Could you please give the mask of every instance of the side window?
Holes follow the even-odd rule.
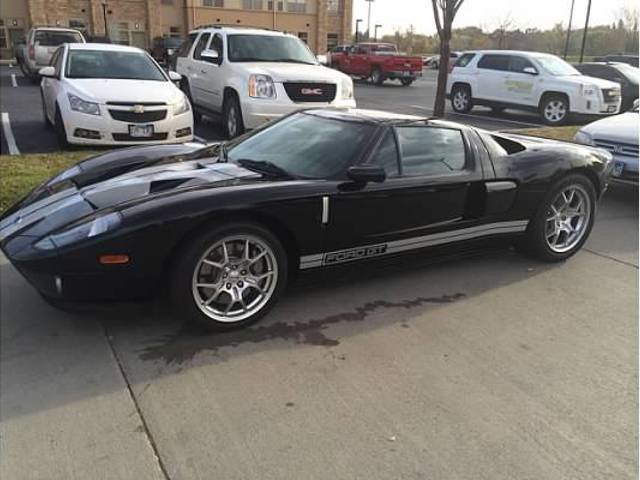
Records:
[[[508,71],[509,67],[509,56],[505,55],[487,54],[482,57],[478,63],[478,68],[492,70]]]
[[[56,50],[52,56],[49,63],[50,66],[56,66],[56,63],[58,58],[60,54],[60,48]]]
[[[441,175],[463,170],[466,165],[466,153],[465,146],[461,131],[454,129],[434,127],[409,127],[397,127],[398,138],[400,146],[402,170],[404,176],[431,175]]]
[[[178,50],[177,55],[179,57],[187,57],[192,46],[196,39],[198,35],[197,33],[191,33],[183,42],[180,46]]]
[[[472,61],[476,54],[474,53],[465,53],[459,57],[455,63],[455,67],[465,67]]]
[[[223,39],[221,35],[219,34],[215,34],[211,43],[210,49],[217,51],[219,57],[217,63],[218,65],[222,64],[223,56]]]
[[[510,71],[517,73],[524,73],[525,68],[536,68],[529,60],[524,57],[516,56],[512,56],[510,62]]]
[[[399,165],[396,141],[392,130],[389,129],[371,157],[369,164],[372,165],[383,167],[388,177],[399,175]]]
[[[194,50],[193,55],[194,60],[200,60],[201,58],[200,56],[203,50],[205,50],[206,46],[208,43],[211,36],[211,34],[209,33],[204,33],[200,38],[197,43]]]

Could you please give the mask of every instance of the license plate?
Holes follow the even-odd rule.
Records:
[[[607,112],[612,113],[616,111],[617,107],[614,105],[610,105],[612,106],[608,106],[607,111]]]
[[[129,125],[129,135],[132,137],[145,138],[152,137],[154,132],[154,125]]]
[[[614,168],[612,173],[614,177],[618,177],[622,176],[625,164],[624,162],[616,161],[614,165]]]

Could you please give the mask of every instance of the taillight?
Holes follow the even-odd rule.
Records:
[[[28,54],[29,58],[34,59],[35,57],[35,50],[34,45],[29,45]]]

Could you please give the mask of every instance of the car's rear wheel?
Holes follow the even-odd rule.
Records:
[[[569,117],[569,103],[567,98],[561,95],[547,95],[541,103],[541,115],[546,123],[554,126],[561,125],[567,122]]]
[[[225,100],[223,110],[224,126],[227,138],[232,139],[244,133],[244,125],[240,105],[237,96],[234,94],[229,94]]]
[[[68,141],[67,135],[62,116],[59,108],[56,103],[56,109],[54,125],[54,130],[56,134],[57,141],[60,148],[68,148],[70,145]]]
[[[401,79],[401,82],[403,86],[410,86],[415,81],[412,79]]]
[[[287,256],[281,242],[270,231],[255,223],[235,223],[213,229],[196,238],[184,251],[175,270],[172,292],[175,304],[187,313],[191,319],[210,330],[223,331],[244,327],[257,321],[271,309],[286,287],[288,268]]]
[[[458,113],[467,113],[471,110],[473,106],[472,101],[471,92],[468,86],[464,85],[454,85],[451,95],[451,104],[454,111]]]
[[[370,76],[372,83],[379,86],[383,84],[384,80],[384,77],[379,67],[374,67],[372,71]]]
[[[530,222],[522,245],[526,252],[543,261],[552,262],[565,260],[576,253],[585,243],[591,231],[596,211],[596,193],[592,182],[585,176],[581,174],[573,174],[562,179],[555,184],[546,196],[543,202]]]

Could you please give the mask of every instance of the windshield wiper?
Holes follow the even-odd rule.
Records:
[[[235,163],[247,169],[273,178],[288,179],[294,179],[295,177],[283,168],[269,161],[260,161],[248,159],[238,159]]]

